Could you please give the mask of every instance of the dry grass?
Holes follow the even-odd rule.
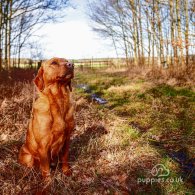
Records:
[[[0,180],[1,194],[31,194],[43,190],[46,185],[45,191],[52,194],[89,194],[94,193],[99,194],[115,192],[124,192],[128,193],[132,187],[127,183],[127,179],[134,172],[135,167],[139,166],[143,169],[150,169],[156,160],[155,156],[152,151],[145,154],[135,152],[140,146],[132,141],[128,143],[129,147],[124,147],[124,143],[129,141],[118,127],[124,123],[109,113],[105,113],[98,109],[93,105],[79,95],[75,94],[75,98],[77,102],[76,120],[77,124],[72,137],[72,141],[70,159],[70,163],[74,174],[68,178],[63,175],[60,170],[60,165],[52,171],[52,181],[48,186],[43,182],[39,171],[34,169],[31,170],[23,167],[17,162],[18,151],[21,146],[24,139],[24,134],[27,128],[31,110],[33,87],[32,83],[24,83],[20,82],[13,85],[6,86],[6,90],[11,91],[13,95],[8,98],[1,99],[1,109],[0,111],[1,119],[0,123],[1,127],[1,140],[0,151],[1,155],[0,174]],[[137,178],[134,176],[135,182]],[[2,89],[5,86],[1,85]],[[145,165],[143,161],[147,162]]]
[[[21,166],[17,161],[18,151],[21,146],[24,139],[24,134],[27,128],[31,110],[33,86],[31,83],[16,83],[13,88],[11,85],[6,86],[15,94],[12,97],[1,100],[1,108],[0,112],[1,118],[0,123],[1,127],[0,158],[0,184],[1,194],[31,194],[43,190],[45,185],[45,191],[51,194],[89,194],[93,193],[100,194],[115,192],[120,193],[124,192],[128,193],[132,187],[127,182],[128,177],[134,178],[136,183],[136,177],[131,174],[137,166],[142,169],[149,170],[157,159],[152,151],[148,150],[147,154],[136,151],[141,147],[138,143],[131,142],[126,138],[125,134],[121,133],[122,130],[117,128],[124,122],[107,113],[103,113],[95,108],[92,104],[86,103],[87,100],[79,96],[75,95],[77,102],[76,120],[77,124],[72,137],[72,142],[70,156],[70,162],[73,172],[72,177],[67,177],[62,174],[60,170],[60,163],[52,172],[52,181],[48,184],[44,183],[38,170],[33,169],[31,170]],[[124,147],[125,138],[128,143],[128,147]]]
[[[175,187],[161,183],[157,183],[152,185],[137,182],[138,177],[152,177],[150,172],[154,165],[162,162],[162,157],[158,150],[151,146],[145,136],[140,133],[140,127],[136,123],[136,118],[147,116],[150,109],[150,105],[144,104],[140,101],[137,101],[137,93],[144,93],[154,87],[152,83],[147,82],[143,83],[140,77],[135,81],[132,79],[130,84],[126,82],[128,78],[124,78],[125,71],[119,74],[115,71],[107,70],[101,78],[102,72],[98,73],[84,73],[81,78],[76,77],[75,84],[86,81],[97,91],[101,90],[105,97],[109,98],[110,103],[104,108],[93,103],[87,99],[83,93],[78,90],[74,89],[73,95],[77,105],[76,118],[76,126],[71,139],[70,162],[73,173],[70,177],[64,176],[61,171],[59,162],[57,166],[52,168],[52,180],[48,183],[44,182],[41,177],[39,170],[34,169],[30,170],[17,163],[18,152],[24,140],[24,135],[27,128],[31,110],[33,89],[33,84],[29,82],[12,82],[0,84],[1,93],[0,98],[0,194],[33,194],[37,193],[56,194],[135,194],[166,194],[168,189],[171,193],[185,192],[188,188],[183,185]],[[178,166],[169,159],[165,161],[168,167],[177,172]],[[134,97],[134,101],[132,104],[120,102],[125,97],[126,99]],[[157,99],[153,104],[154,107],[160,108],[161,104]],[[124,109],[131,114],[131,121],[129,119],[129,115],[125,116]],[[147,120],[142,123],[148,125]],[[124,112],[121,116],[118,112]],[[132,114],[135,110],[136,115]],[[100,86],[96,87],[97,83]]]
[[[194,86],[195,80],[195,66],[191,64],[189,70],[185,70],[179,67],[161,68],[157,67],[159,66],[151,67],[143,66],[139,65],[141,66],[134,66],[119,68],[110,68],[110,67],[106,69],[100,70],[100,72],[110,74],[114,74],[118,75],[119,74],[127,76],[127,74],[129,78],[133,80],[141,79],[148,80],[148,81],[160,84],[161,83],[165,83],[169,84],[173,86]]]

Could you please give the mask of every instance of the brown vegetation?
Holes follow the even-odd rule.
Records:
[[[29,81],[12,81],[1,83],[0,86],[3,95],[0,96],[0,128],[1,132],[0,139],[0,194],[32,194],[43,191],[53,194],[116,194],[137,194],[141,193],[162,194],[193,192],[193,185],[187,180],[183,183],[166,184],[160,183],[156,183],[152,185],[136,182],[139,177],[149,178],[153,177],[150,173],[155,164],[162,163],[171,170],[171,177],[180,177],[180,166],[167,156],[157,149],[149,144],[149,140],[155,143],[161,142],[164,147],[168,150],[179,150],[184,147],[192,158],[194,158],[194,150],[193,141],[194,137],[193,124],[193,112],[192,108],[194,99],[193,93],[191,90],[193,83],[189,83],[187,88],[178,88],[179,79],[169,85],[165,84],[166,81],[171,82],[171,80],[160,80],[156,77],[156,73],[151,76],[145,71],[141,72],[137,69],[133,69],[129,72],[124,69],[108,69],[104,70],[88,70],[83,72],[77,71],[73,89],[74,97],[77,105],[76,116],[76,126],[71,139],[70,160],[70,164],[72,168],[72,176],[67,177],[61,173],[60,164],[56,167],[52,167],[52,179],[50,183],[43,183],[39,170],[25,168],[18,163],[18,155],[19,149],[24,141],[24,137],[30,116],[33,94],[33,84]],[[104,96],[108,100],[108,104],[103,106],[92,103],[90,99],[81,91],[76,89],[76,85],[83,82],[90,85],[94,91]],[[32,73],[29,72],[29,78],[32,77]],[[25,74],[26,76],[28,73],[26,69]],[[180,83],[183,87],[185,84]]]

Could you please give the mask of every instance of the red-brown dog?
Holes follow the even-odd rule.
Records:
[[[71,80],[74,74],[74,65],[68,61],[64,59],[60,58],[52,58],[42,64],[34,81],[35,85],[37,86],[39,95],[38,99],[34,102],[33,107],[32,116],[30,120],[29,127],[26,137],[26,142],[22,147],[19,154],[19,159],[20,163],[25,165],[28,167],[33,167],[35,161],[39,163],[41,171],[43,176],[46,177],[50,175],[50,161],[52,160],[61,153],[61,157],[62,169],[65,174],[69,174],[70,172],[68,161],[68,156],[70,139],[70,135],[74,127],[74,121],[73,112],[74,110],[70,95],[71,87]]]

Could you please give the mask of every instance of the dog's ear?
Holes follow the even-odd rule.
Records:
[[[37,87],[40,91],[43,91],[44,87],[43,72],[43,67],[41,66],[38,71],[37,75],[34,80],[34,82]]]
[[[71,81],[69,81],[68,86],[70,91],[72,92],[72,88]]]

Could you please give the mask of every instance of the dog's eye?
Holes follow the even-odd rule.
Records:
[[[54,61],[50,64],[53,65],[57,65],[59,64],[55,61]]]

